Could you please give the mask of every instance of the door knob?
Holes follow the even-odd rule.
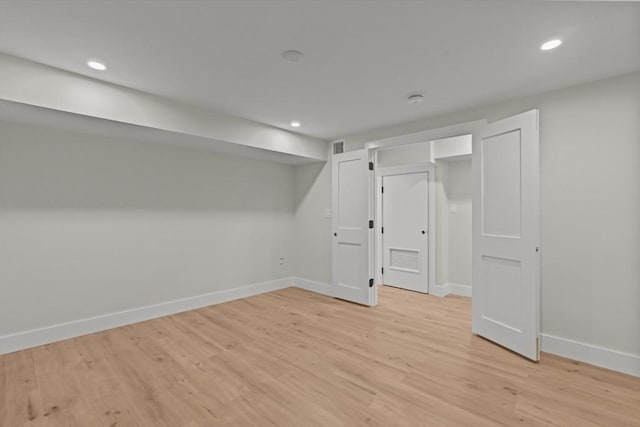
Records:
[[[425,230],[422,230],[421,234],[422,232],[423,236],[425,234]]]
[[[335,233],[333,233],[335,237],[337,237],[337,233],[333,232]]]

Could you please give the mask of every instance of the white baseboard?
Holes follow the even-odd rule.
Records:
[[[451,294],[456,295],[468,297],[472,297],[472,290],[471,286],[452,283],[448,283],[443,285],[434,285],[430,286],[430,294],[436,296],[443,297]]]
[[[472,287],[468,285],[457,284],[453,283],[448,283],[450,294],[458,295],[460,296],[471,297],[472,295]]]
[[[444,297],[450,294],[449,284],[445,284],[443,285],[431,285],[429,288],[429,293],[432,295],[440,297]]]
[[[327,296],[333,296],[332,291],[332,285],[326,283],[320,282],[298,277],[293,277],[293,285],[296,287]]]
[[[290,287],[293,285],[293,278],[289,277],[200,295],[161,303],[79,320],[31,330],[8,335],[0,336],[0,355],[37,346],[80,336],[113,328],[204,307]]]
[[[541,351],[587,363],[616,371],[635,376],[640,377],[640,356],[622,352],[551,335],[542,333],[540,334],[541,342]]]
[[[331,285],[298,277],[289,277],[200,295],[103,315],[8,335],[0,336],[0,355],[130,324],[243,298],[287,288],[292,286],[332,297]],[[640,356],[617,351],[547,334],[540,334],[542,351],[632,375],[640,377]],[[432,295],[444,297],[449,294],[471,296],[471,287],[457,284],[433,285],[430,290]]]

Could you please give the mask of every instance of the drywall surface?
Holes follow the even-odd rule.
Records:
[[[435,184],[436,192],[436,285],[445,285],[449,283],[449,221],[448,204],[445,183],[448,172],[448,162],[444,161],[436,162],[436,180]]]
[[[0,54],[0,99],[43,108],[178,133],[186,135],[231,143],[318,160],[326,160],[328,142],[319,139],[265,125],[260,123],[183,104],[167,99],[79,75],[8,55]]]
[[[431,143],[432,147],[431,160],[434,161],[438,159],[465,156],[470,158],[472,151],[472,135],[461,135],[458,136],[436,140]]]
[[[535,108],[540,110],[541,274],[541,332],[588,344],[640,356],[640,71],[630,74],[491,106],[352,135],[345,138],[347,150],[360,149],[365,142],[480,119],[496,120]],[[330,258],[316,260],[330,272]]]
[[[448,271],[447,283],[468,286],[472,285],[471,271],[472,257],[472,187],[471,160],[448,161],[443,181],[444,199],[443,213],[446,217],[447,235],[447,251]],[[442,166],[442,162],[438,162],[438,166]]]
[[[402,146],[386,149],[382,149],[378,150],[377,159],[377,167],[386,167],[403,165],[419,163],[430,162],[431,156],[431,142],[427,141],[426,142],[409,144]]]
[[[332,278],[331,263],[331,233],[332,221],[330,216],[324,214],[331,214],[331,162],[295,166],[295,214],[294,221],[295,249],[294,254],[295,276],[327,284],[331,283]]]
[[[291,276],[293,272],[294,188],[294,167],[203,152],[93,136],[0,122],[0,336],[188,297]],[[285,257],[285,264],[280,266],[279,257]]]

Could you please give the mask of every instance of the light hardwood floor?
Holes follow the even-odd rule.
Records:
[[[640,426],[640,379],[545,354],[540,364],[534,364],[470,333],[470,299],[459,297],[438,298],[382,286],[378,308],[367,308],[292,288],[0,356],[0,425],[4,427],[31,426],[187,426],[352,426],[482,426],[526,424],[568,426]]]

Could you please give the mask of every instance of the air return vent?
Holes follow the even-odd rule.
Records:
[[[337,141],[333,142],[333,154],[340,154],[344,152],[344,142],[343,140],[341,141]]]
[[[390,250],[390,267],[401,270],[415,272],[419,272],[419,251],[408,250],[392,248]]]

